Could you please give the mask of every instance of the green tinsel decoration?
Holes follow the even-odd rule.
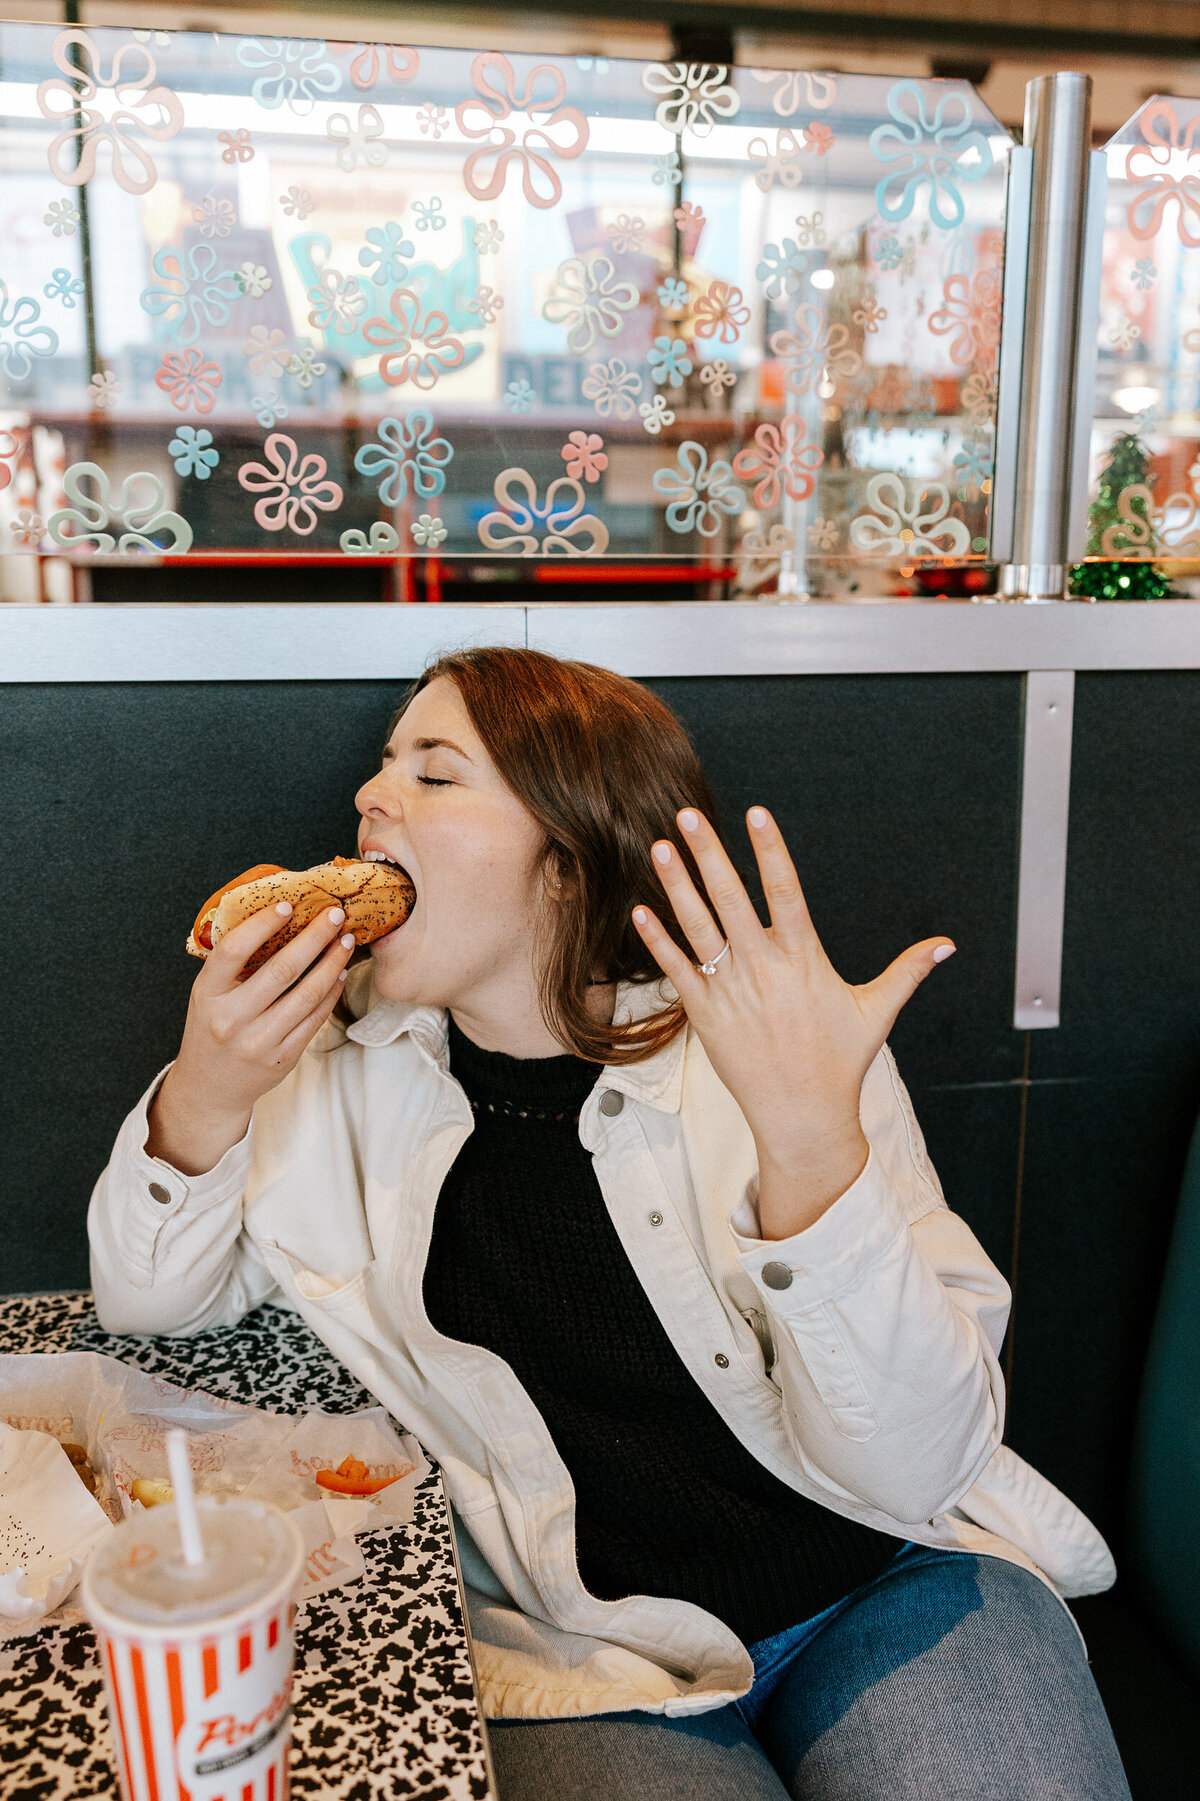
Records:
[[[1140,484],[1152,488],[1158,478],[1149,470],[1149,454],[1134,432],[1120,434],[1111,447],[1096,497],[1089,509],[1088,557],[1098,559],[1073,565],[1069,572],[1069,591],[1072,596],[1108,600],[1158,600],[1171,595],[1170,580],[1145,556],[1128,560],[1103,560],[1103,534],[1111,528],[1121,529],[1125,524],[1118,509],[1119,495],[1129,487]],[[1157,547],[1156,533],[1146,514],[1144,500],[1139,495],[1129,502],[1129,512],[1146,522],[1150,536],[1145,548],[1153,552]]]

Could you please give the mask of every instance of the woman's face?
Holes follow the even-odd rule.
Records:
[[[383,850],[409,873],[418,892],[414,909],[404,925],[371,945],[376,991],[384,999],[476,1010],[493,1006],[524,1011],[535,990],[534,943],[548,897],[535,869],[544,840],[540,827],[501,780],[473,726],[455,683],[440,676],[419,692],[398,723],[384,751],[381,770],[361,787],[355,801],[363,820],[358,832],[358,851]],[[439,738],[458,748],[422,745]]]

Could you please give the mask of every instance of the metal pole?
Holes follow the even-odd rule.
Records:
[[[1001,589],[1004,598],[1036,601],[1061,600],[1065,593],[1073,442],[1073,408],[1090,147],[1091,77],[1069,71],[1039,78],[1027,84],[1024,141],[1033,151],[1032,208],[1025,300],[1024,347],[1012,561],[1003,571]]]

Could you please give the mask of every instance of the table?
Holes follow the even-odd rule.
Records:
[[[417,1487],[413,1524],[368,1535],[359,1541],[368,1571],[363,1581],[301,1602],[297,1612],[291,1795],[343,1801],[419,1796],[425,1801],[496,1801],[482,1712],[479,1706],[449,1505],[437,1466]],[[119,1337],[102,1331],[86,1292],[0,1299],[0,1351],[21,1353],[76,1350],[103,1352],[186,1385],[281,1412],[299,1412],[311,1404],[336,1413],[378,1404],[331,1355],[296,1314],[262,1306],[237,1327],[188,1337]],[[29,1801],[116,1794],[117,1778],[94,1635],[84,1623],[0,1644],[0,1793]]]

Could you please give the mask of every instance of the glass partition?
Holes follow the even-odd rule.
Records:
[[[888,591],[887,580],[986,563],[994,434],[1009,137],[966,83],[281,38],[0,24],[0,555],[160,561],[422,559],[636,562],[711,574],[745,593]]]
[[[1108,193],[1104,240],[1095,404],[1091,447],[1087,559],[1072,571],[1071,592],[1103,600],[1200,595],[1200,162],[1200,100],[1158,96],[1151,98],[1107,145]]]

